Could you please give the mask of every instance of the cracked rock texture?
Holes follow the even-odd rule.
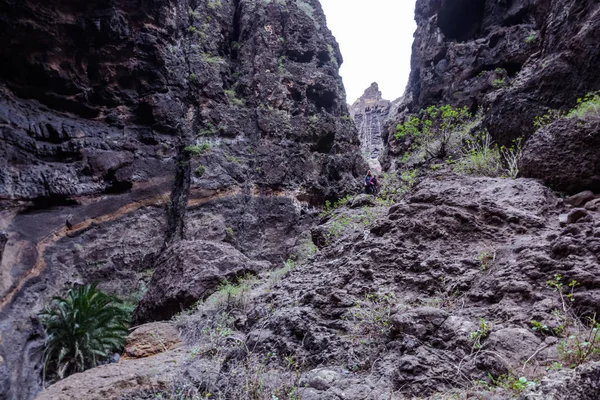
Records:
[[[394,116],[387,126],[386,155],[385,165],[393,165],[404,149],[394,142],[395,124],[404,121],[407,115],[434,104],[448,104],[468,107],[473,111],[480,107],[484,109],[482,126],[490,132],[496,143],[509,146],[517,138],[529,139],[537,129],[534,125],[535,118],[551,110],[568,110],[575,106],[577,99],[600,88],[600,50],[597,45],[600,31],[600,4],[594,0],[552,0],[548,1],[528,0],[503,1],[485,0],[419,0],[416,4],[416,30],[411,63],[412,68],[404,100],[391,112]],[[544,138],[539,138],[531,145],[529,158],[542,162],[539,171],[533,162],[523,169],[523,177],[545,178],[547,166],[555,162],[554,158],[562,159],[562,155],[550,152],[542,145]],[[557,185],[572,195],[582,188],[591,189],[588,178],[597,173],[589,170],[580,176],[576,169],[565,165],[568,183]],[[578,136],[577,142],[583,142],[587,136],[581,129],[574,129],[569,133],[561,133],[562,138]],[[586,166],[599,164],[598,152],[585,160]],[[575,183],[581,177],[585,182]]]
[[[51,297],[71,284],[100,281],[103,289],[134,300],[149,288],[137,315],[142,320],[165,318],[211,292],[218,281],[242,272],[261,270],[285,257],[314,217],[313,206],[355,190],[366,167],[361,159],[357,133],[348,115],[344,90],[337,68],[343,61],[318,1],[259,2],[251,0],[207,0],[52,2],[0,0],[0,182],[0,230],[7,232],[1,241],[0,370],[0,398],[31,399],[41,390],[40,367],[43,335],[35,315]],[[197,248],[223,250],[224,260],[215,260],[216,252],[197,253],[195,260],[208,263],[202,268],[182,262],[182,278],[212,270],[203,287],[166,293],[167,281],[175,282],[165,263],[181,259]]]
[[[378,159],[384,148],[384,123],[389,114],[392,103],[388,100],[383,100],[377,83],[372,83],[370,87],[366,89],[362,96],[354,102],[350,108],[350,113],[354,120],[359,133],[362,154],[368,159]]]

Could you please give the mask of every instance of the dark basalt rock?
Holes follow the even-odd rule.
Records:
[[[591,192],[600,193],[600,116],[591,116],[584,119],[574,118],[561,119],[537,131],[526,144],[520,166],[521,175],[543,180],[545,184],[559,191],[574,194],[590,188]]]
[[[597,17],[599,2],[592,0],[575,1],[567,0],[538,1],[520,0],[512,2],[456,0],[418,0],[416,6],[417,30],[415,34],[411,64],[412,69],[404,99],[391,113],[392,117],[386,128],[387,141],[385,166],[391,165],[402,150],[394,141],[395,125],[405,120],[406,116],[430,105],[450,104],[454,106],[465,106],[474,111],[480,108],[484,109],[482,126],[490,132],[495,142],[508,147],[518,138],[528,139],[537,129],[534,125],[535,117],[544,115],[549,109],[568,110],[575,106],[577,99],[590,92],[600,89],[600,50],[597,45],[599,39],[600,21]],[[561,173],[561,179],[553,179],[553,186],[569,191],[592,188],[590,178],[597,173],[592,169],[587,169],[586,177]],[[532,144],[528,151],[528,159],[540,161],[546,157],[561,158],[556,151],[535,153],[541,146]],[[524,164],[523,176],[540,177],[535,166],[525,166],[529,161]],[[586,157],[586,167],[597,162],[592,158]],[[555,160],[544,160],[541,165],[555,165]],[[586,181],[575,184],[581,178]],[[573,159],[568,153],[565,158]]]
[[[343,60],[317,0],[290,2],[221,1],[109,2],[48,2],[0,0],[0,163],[0,226],[10,235],[1,263],[0,352],[2,367],[15,372],[0,385],[0,398],[32,399],[40,389],[38,373],[42,335],[32,333],[36,312],[67,285],[100,280],[102,289],[130,297],[148,284],[147,310],[159,310],[152,296],[162,283],[150,278],[161,266],[156,261],[173,246],[185,253],[185,244],[192,246],[195,218],[210,212],[229,232],[228,245],[251,263],[284,259],[313,218],[312,206],[358,189],[365,166],[360,155],[357,132],[348,116],[344,89],[337,69]],[[179,299],[170,308],[144,314],[152,320],[179,311]],[[223,247],[223,237],[212,237],[207,241]]]

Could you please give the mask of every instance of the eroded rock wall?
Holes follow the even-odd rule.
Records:
[[[568,110],[586,93],[600,89],[600,51],[597,46],[600,29],[600,6],[597,1],[589,0],[576,1],[570,0],[539,1],[535,0],[502,1],[482,0],[418,0],[416,6],[417,30],[415,34],[411,65],[412,69],[404,101],[400,104],[398,117],[387,127],[390,156],[397,156],[393,138],[395,123],[403,121],[406,115],[434,104],[447,104],[469,107],[473,112],[480,107],[485,110],[483,123],[497,143],[507,145],[517,138],[527,139],[535,132],[534,119],[550,109]]]
[[[372,83],[370,87],[366,89],[362,96],[354,102],[350,108],[350,112],[358,129],[361,146],[361,150],[365,158],[369,160],[377,160],[379,156],[384,150],[384,130],[385,121],[390,113],[391,101],[383,99],[377,83]]]
[[[0,374],[0,398],[31,399],[40,389],[39,369],[43,335],[34,317],[48,299],[70,284],[100,280],[103,288],[122,295],[141,294],[155,272],[169,267],[156,264],[164,250],[182,241],[196,247],[206,236],[196,237],[195,220],[208,213],[215,217],[201,229],[227,231],[227,236],[212,236],[212,243],[238,253],[237,260],[251,259],[266,263],[285,258],[312,217],[312,205],[354,190],[355,178],[364,171],[356,131],[349,118],[343,86],[337,70],[342,61],[337,43],[328,29],[319,3],[315,0],[286,1],[212,0],[49,2],[1,0],[0,5],[0,201],[0,227],[9,236],[1,263]]]

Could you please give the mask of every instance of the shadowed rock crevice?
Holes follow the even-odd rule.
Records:
[[[438,18],[438,24],[443,34],[450,39],[461,41],[465,41],[472,38],[479,30],[482,24],[484,15],[485,2],[480,0],[442,0],[440,9],[437,14]]]

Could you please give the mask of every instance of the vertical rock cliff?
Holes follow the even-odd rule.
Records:
[[[534,120],[552,110],[569,110],[586,94],[600,89],[600,52],[597,45],[600,31],[600,7],[597,1],[589,0],[578,1],[562,0],[543,1],[531,0],[504,1],[478,0],[419,0],[416,4],[416,29],[411,64],[412,68],[404,101],[398,107],[399,114],[387,127],[390,161],[402,152],[394,142],[395,124],[404,121],[407,114],[416,112],[430,105],[468,106],[473,112],[480,108],[484,110],[482,127],[486,128],[498,144],[509,145],[517,138],[528,139],[537,131]],[[552,161],[562,156],[557,152],[544,149],[534,149],[542,158],[526,157],[523,171],[526,176],[539,178],[556,185],[547,172],[556,168]],[[581,180],[587,180],[587,185],[570,184],[562,186],[571,192],[585,188],[598,188],[598,157],[592,157],[590,173],[581,175]],[[579,176],[576,158],[567,157],[559,169],[573,170],[574,176]],[[556,140],[557,149],[570,140],[566,137]],[[544,166],[540,169],[536,166],[540,161]],[[541,141],[531,141],[531,146]]]
[[[354,102],[350,108],[350,113],[354,120],[359,133],[362,154],[369,160],[377,160],[384,148],[384,123],[390,112],[391,102],[383,99],[377,83],[372,83],[370,87],[366,89],[362,96]]]
[[[148,289],[140,319],[164,318],[213,290],[220,279],[250,270],[270,268],[269,262],[286,257],[313,216],[312,206],[352,191],[363,168],[356,131],[348,115],[342,82],[337,70],[343,60],[317,0],[211,0],[51,2],[0,0],[0,205],[0,228],[9,235],[1,262],[0,373],[0,398],[30,399],[40,390],[40,362],[43,336],[34,316],[50,298],[69,284],[99,281],[104,289],[127,297]],[[153,297],[165,279],[173,279],[166,261],[180,258],[192,248],[216,248],[197,261],[211,264],[217,254],[227,254],[229,262],[211,271],[186,271],[206,278],[203,288]],[[153,314],[158,301],[162,312]]]
[[[598,54],[595,44],[598,30],[598,2],[557,0],[540,2],[535,0],[506,2],[469,0],[419,0],[416,6],[417,29],[413,46],[412,69],[407,89],[407,98],[404,104],[411,112],[432,104],[446,104],[465,105],[474,109],[480,106],[492,108],[485,124],[496,137],[506,139],[529,134],[533,131],[533,118],[549,108],[560,108],[572,106],[581,93],[599,89]]]

